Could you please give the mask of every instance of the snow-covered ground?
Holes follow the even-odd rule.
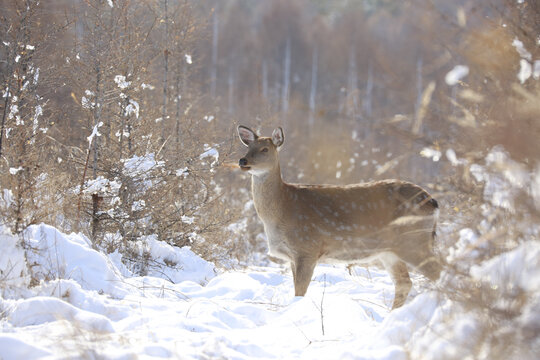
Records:
[[[200,359],[458,359],[466,358],[477,339],[481,323],[465,315],[449,326],[442,320],[455,305],[428,288],[419,277],[414,279],[415,286],[406,305],[395,311],[389,311],[393,296],[393,285],[386,273],[375,268],[352,268],[351,273],[344,267],[318,266],[306,297],[294,298],[291,273],[283,267],[254,267],[242,270],[217,271],[212,264],[205,261],[186,248],[174,248],[151,239],[144,245],[154,258],[177,266],[173,268],[154,266],[147,277],[134,276],[122,263],[118,252],[107,256],[93,249],[87,238],[77,234],[64,234],[46,224],[29,227],[24,236],[26,249],[22,248],[18,238],[1,229],[0,280],[2,285],[0,303],[0,359],[73,358],[140,359],[161,358]],[[539,279],[538,261],[540,250],[538,243],[530,243],[509,257],[498,261],[517,265],[524,279],[531,277]],[[480,277],[502,271],[495,258],[483,267],[476,267],[475,272]],[[526,263],[520,262],[519,257],[528,259]]]

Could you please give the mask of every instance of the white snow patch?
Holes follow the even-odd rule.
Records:
[[[34,75],[34,77],[33,81],[34,85],[38,83],[40,72],[40,68],[36,68]]]
[[[100,175],[95,179],[86,180],[83,192],[86,194],[99,194],[116,195],[121,187],[121,183],[115,180],[111,180],[104,177]]]
[[[491,286],[501,289],[507,288],[511,289],[518,288],[531,292],[537,291],[540,287],[540,243],[537,241],[528,241],[511,250],[486,261],[479,265],[475,265],[471,268],[470,273],[475,278],[490,283]]]
[[[23,244],[19,240],[17,236],[12,235],[10,231],[1,225],[0,230],[0,244],[2,244],[2,251],[0,251],[0,294],[3,297],[8,297],[8,294],[12,292],[13,289],[27,287],[30,283],[30,278],[27,269],[27,265],[25,257]]]
[[[456,65],[451,71],[447,73],[445,77],[445,82],[449,85],[451,86],[455,85],[460,82],[460,80],[467,76],[469,72],[469,68],[467,66],[463,65]]]
[[[188,175],[189,175],[189,171],[188,167],[184,167],[176,170],[176,176],[180,177],[184,177]]]
[[[81,234],[63,234],[53,227],[43,224],[31,226],[24,231],[23,237],[30,250],[26,252],[28,264],[32,264],[31,271],[32,277],[39,280],[64,279],[73,279],[85,289],[105,293],[117,297],[122,297],[128,292],[123,288],[120,275],[110,262],[105,255],[91,248],[91,242]]]
[[[155,89],[155,86],[148,84],[142,83],[141,86],[142,89],[147,89],[151,90]]]
[[[14,168],[13,167],[9,169],[9,173],[12,175],[16,175],[19,172],[24,170],[23,167],[20,167]]]
[[[512,46],[514,46],[516,50],[523,59],[526,59],[530,61],[532,60],[532,56],[530,52],[526,50],[522,41],[520,41],[516,36],[512,42]]]
[[[87,137],[88,142],[89,144],[89,148],[91,147],[94,137],[98,136],[102,136],[101,135],[99,132],[99,127],[103,126],[103,122],[100,122],[94,126],[92,131],[91,135]]]
[[[450,149],[447,149],[445,153],[446,157],[450,162],[453,166],[455,166],[467,164],[467,160],[465,159],[459,159],[453,149],[449,148]]]
[[[106,316],[83,310],[57,298],[49,297],[38,297],[22,300],[13,305],[8,319],[11,324],[16,327],[24,327],[40,325],[51,322],[66,321],[74,324],[81,329],[93,332],[103,333],[114,333],[114,329],[112,323]]]
[[[219,159],[219,153],[217,149],[213,147],[211,147],[207,144],[204,144],[204,152],[199,155],[199,159],[202,160],[208,157],[210,157],[214,158],[214,160],[211,164],[211,166],[213,166],[218,163]]]
[[[135,118],[139,118],[139,106],[138,102],[132,99],[130,99],[128,104],[125,109],[125,116],[130,116],[131,114],[135,114]]]
[[[520,63],[520,69],[517,77],[522,85],[525,81],[529,79],[533,73],[531,64],[526,60],[521,58]]]
[[[540,60],[536,60],[534,61],[533,70],[533,78],[536,80],[540,79]]]
[[[126,76],[122,75],[116,75],[114,78],[114,80],[117,85],[120,89],[124,89],[130,86],[131,85],[131,81],[126,81]]]
[[[425,147],[420,151],[420,155],[427,158],[430,158],[432,161],[437,162],[439,161],[442,155],[442,153],[438,150],[429,147]]]
[[[135,212],[138,211],[140,211],[144,209],[146,205],[145,200],[141,199],[136,201],[132,204],[131,210]]]
[[[469,169],[476,181],[484,183],[484,199],[496,206],[504,208],[514,213],[514,199],[518,196],[519,192],[524,190],[534,192],[534,181],[531,181],[532,175],[524,165],[512,160],[502,147],[496,145],[485,158],[485,165],[472,164]]]
[[[18,113],[19,112],[18,105],[14,104],[11,104],[10,107],[10,112],[8,114],[8,119],[13,119]],[[14,101],[16,101],[16,99],[11,100]]]
[[[294,297],[292,275],[280,267],[253,267],[217,274],[213,265],[202,259],[186,247],[180,248],[169,245],[150,236],[136,242],[136,248],[147,253],[148,270],[145,276],[134,276],[122,263],[118,251],[107,256],[94,250],[87,238],[80,234],[65,234],[47,225],[33,225],[22,235],[28,246],[19,248],[18,237],[0,231],[0,241],[4,244],[0,256],[0,269],[24,260],[24,250],[33,274],[41,283],[29,289],[24,266],[18,265],[23,277],[11,279],[12,291],[8,300],[3,292],[0,301],[1,316],[0,358],[86,358],[90,353],[93,358],[151,358],[160,357],[190,359],[210,358],[341,359],[442,359],[462,359],[475,353],[481,343],[483,319],[452,301],[441,299],[437,293],[422,289],[419,295],[413,290],[406,304],[400,309],[389,311],[394,289],[392,281],[386,272],[375,268],[353,267],[351,276],[346,268],[322,265],[316,267],[311,284],[305,297]],[[527,289],[537,294],[540,287],[540,244],[531,241],[472,268],[471,272],[478,280],[492,285]],[[520,311],[519,320],[524,329],[537,330],[538,308],[528,305]],[[465,230],[460,236],[462,249],[475,242],[475,234]],[[419,279],[413,276],[415,288]]]
[[[190,283],[205,284],[216,276],[216,271],[213,264],[204,260],[198,256],[188,247],[177,247],[158,240],[156,236],[149,236],[137,242],[137,246],[140,252],[146,252],[152,262],[149,266],[145,277],[137,280],[132,280],[131,283],[140,281],[152,283],[158,282],[170,287],[170,284],[166,284],[160,279],[164,279],[176,284],[186,281]],[[150,278],[155,277],[155,279]]]
[[[189,224],[193,224],[195,219],[194,217],[186,216],[187,215],[182,215],[181,217],[181,221],[184,223]]]
[[[133,177],[140,177],[149,172],[154,170],[158,170],[164,167],[164,161],[156,161],[154,153],[149,153],[142,156],[135,155],[132,157],[127,159],[123,159],[124,169],[127,175]]]

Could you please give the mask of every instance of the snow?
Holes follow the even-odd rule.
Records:
[[[189,171],[188,167],[182,167],[184,168],[177,169],[175,173],[176,173],[176,176],[180,177],[184,177],[188,175],[189,175]]]
[[[28,276],[24,254],[22,250],[22,244],[17,237],[10,234],[3,226],[0,230],[0,244],[2,244],[2,251],[0,257],[0,282],[2,285],[0,289],[2,296],[5,297],[9,289],[27,286],[30,280]]]
[[[520,288],[530,292],[540,288],[540,243],[536,241],[529,241],[521,244],[516,248],[493,258],[480,265],[473,266],[470,271],[473,276],[479,280],[489,282],[492,287],[501,288],[509,287],[510,288]]]
[[[153,85],[142,83],[141,86],[142,89],[147,89],[152,90],[156,88]]]
[[[23,237],[30,248],[26,253],[27,261],[33,265],[31,269],[32,277],[38,280],[44,280],[60,278],[65,279],[72,279],[88,290],[93,290],[97,292],[104,292],[118,296],[125,294],[124,289],[116,284],[121,281],[119,272],[110,264],[110,260],[103,254],[91,248],[89,240],[78,234],[64,235],[54,228],[46,225],[31,226],[24,232]]]
[[[135,155],[132,157],[127,159],[123,159],[124,169],[127,176],[134,177],[140,177],[144,175],[150,171],[162,168],[165,162],[156,160],[154,153],[149,153],[142,156]]]
[[[540,79],[540,60],[535,60],[533,68],[533,78],[536,80]]]
[[[517,76],[521,84],[525,83],[525,81],[529,79],[533,73],[532,67],[530,63],[526,60],[521,58],[520,63],[520,68],[519,72]]]
[[[35,109],[34,120],[34,130],[36,130],[37,129],[39,116],[43,115],[43,108],[40,106],[42,105],[37,105]]]
[[[523,42],[516,37],[513,41],[512,44],[521,57],[520,62],[520,69],[517,75],[517,77],[522,85],[532,76],[536,81],[540,76],[540,60],[532,61],[532,55],[524,46]]]
[[[442,155],[440,151],[432,148],[426,147],[421,150],[420,155],[424,157],[432,159],[432,161],[437,162],[439,161]]]
[[[103,122],[100,122],[94,126],[91,134],[87,138],[89,144],[89,148],[92,144],[93,140],[95,136],[101,136],[101,134],[99,132],[99,127],[103,126]]]
[[[194,220],[194,217],[191,217],[184,215],[181,216],[181,221],[184,223],[189,224],[193,224]]]
[[[517,38],[517,37],[513,39],[512,46],[514,46],[516,50],[522,58],[531,61],[532,57],[531,53],[525,49],[523,42],[521,41]]]
[[[451,71],[446,74],[445,78],[445,82],[450,86],[456,85],[458,83],[466,76],[467,76],[469,72],[469,68],[467,66],[463,65],[456,65]]]
[[[122,75],[116,75],[114,78],[114,80],[117,85],[120,89],[124,89],[130,86],[131,84],[131,82],[130,81],[126,81],[126,76]]]
[[[121,183],[115,180],[111,180],[107,179],[100,175],[95,179],[91,179],[86,181],[83,190],[85,194],[107,194],[112,195],[117,194],[121,186]]]
[[[97,104],[90,99],[96,95],[91,91],[87,89],[86,91],[85,89],[85,95],[87,96],[82,96],[81,101],[81,106],[86,109],[91,109],[95,107],[95,105]]]
[[[13,167],[9,169],[9,173],[12,175],[16,175],[19,172],[25,170],[21,167],[13,168]]]
[[[36,84],[38,83],[40,72],[40,68],[36,68],[34,75],[33,83]]]
[[[8,115],[8,119],[13,119],[18,112],[19,112],[18,105],[14,104],[11,104],[10,107],[10,111]],[[12,101],[16,101],[14,98]]]
[[[204,152],[199,155],[199,159],[202,160],[209,157],[214,158],[214,160],[211,164],[211,166],[213,166],[218,163],[219,159],[219,153],[217,149],[213,147],[210,147],[208,144],[204,144]]]
[[[0,271],[11,274],[2,278],[0,353],[2,359],[124,358],[241,359],[407,359],[411,358],[434,359],[465,358],[478,342],[482,323],[480,319],[423,286],[419,276],[413,277],[415,288],[402,308],[390,312],[394,286],[385,271],[374,268],[353,267],[350,274],[346,268],[322,265],[316,268],[306,297],[294,297],[292,279],[289,271],[277,265],[220,271],[186,247],[180,248],[165,244],[152,235],[136,243],[138,249],[147,253],[153,264],[144,276],[136,276],[122,262],[118,251],[108,255],[94,250],[91,241],[81,234],[64,234],[50,225],[31,225],[20,238],[1,227],[0,237],[3,247],[0,257]],[[535,291],[540,287],[540,245],[536,242],[528,242],[513,250],[473,267],[470,272],[481,281],[488,281],[499,286],[508,286],[507,278],[516,286]],[[538,312],[527,306],[520,318],[524,326],[534,327]],[[465,231],[460,237],[465,242],[475,241],[475,235]],[[450,313],[456,315],[455,321],[445,321]],[[29,288],[30,275],[37,285]]]
[[[128,116],[134,113],[136,118],[139,118],[139,106],[138,102],[132,99],[130,99],[128,104],[125,109],[125,116]]]
[[[467,164],[467,160],[465,159],[459,159],[453,149],[449,148],[450,149],[447,149],[445,153],[446,157],[450,162],[453,166],[455,166]]]
[[[140,211],[144,209],[146,205],[146,203],[143,199],[136,201],[132,204],[132,208],[131,209],[133,212]]]
[[[539,190],[535,189],[536,183],[534,175],[529,172],[524,165],[512,160],[502,147],[496,145],[486,156],[484,165],[474,164],[470,165],[470,171],[476,181],[484,184],[484,199],[493,205],[506,209],[511,212],[515,212],[514,201],[521,190],[525,189],[533,195]]]

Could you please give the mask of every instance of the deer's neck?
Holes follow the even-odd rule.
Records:
[[[255,206],[258,213],[262,218],[270,216],[276,215],[283,198],[283,193],[285,185],[282,179],[279,164],[275,168],[270,171],[263,174],[256,175],[252,175],[252,189]]]

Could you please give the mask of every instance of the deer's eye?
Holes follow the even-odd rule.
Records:
[[[268,147],[267,149],[266,147],[262,149],[261,152],[265,153],[268,152]]]

